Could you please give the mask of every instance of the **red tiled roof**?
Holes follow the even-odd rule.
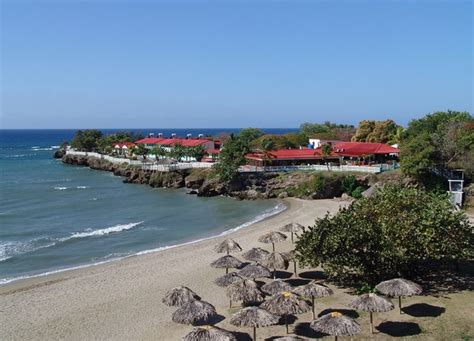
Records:
[[[203,139],[189,139],[176,138],[172,139],[165,139],[159,143],[162,145],[169,146],[171,146],[176,144],[180,144],[186,147],[192,147],[200,145],[202,145],[209,142],[211,140]]]
[[[268,152],[271,159],[277,159],[281,160],[286,159],[292,160],[293,159],[317,159],[321,158],[321,154],[319,150],[315,149],[279,149]],[[246,155],[247,158],[254,159],[263,159],[263,153],[251,153]]]
[[[117,142],[112,144],[115,148],[115,146],[119,146],[121,148],[125,146],[129,147],[134,146],[135,146],[135,143],[131,142]]]
[[[220,154],[220,150],[219,149],[211,148],[207,150],[207,154]]]
[[[382,154],[382,155],[394,153],[400,153],[399,149],[390,146],[386,144],[380,143],[354,142],[341,142],[333,145],[333,151],[337,154],[343,156],[358,156],[374,154]]]
[[[162,138],[155,138],[147,137],[149,138],[145,138],[135,141],[136,144],[157,144],[166,139]]]

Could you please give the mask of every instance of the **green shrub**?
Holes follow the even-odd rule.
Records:
[[[399,276],[410,276],[428,261],[469,259],[473,258],[473,229],[464,213],[453,210],[447,195],[414,188],[406,188],[399,185],[387,185],[372,197],[359,199],[347,207],[341,208],[335,216],[328,215],[316,221],[315,226],[303,233],[296,246],[300,263],[304,266],[322,266],[328,275],[337,280],[366,281],[370,286],[382,280]]]
[[[358,199],[362,197],[362,194],[365,190],[365,188],[361,186],[357,186],[350,194],[353,198]]]
[[[355,190],[358,184],[355,176],[354,175],[351,175],[344,177],[342,181],[342,188],[343,192],[348,194],[351,195],[354,190]]]

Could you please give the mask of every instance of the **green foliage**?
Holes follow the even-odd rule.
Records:
[[[352,138],[352,141],[365,142],[383,143],[387,143],[393,140],[396,140],[398,133],[398,137],[402,132],[402,128],[396,124],[393,120],[377,121],[371,120],[364,120],[359,123],[359,125],[355,134]]]
[[[179,161],[186,156],[188,151],[187,148],[180,143],[176,143],[171,150],[168,155],[172,158],[177,160]]]
[[[351,195],[354,190],[356,189],[357,185],[357,181],[355,176],[354,175],[350,175],[348,176],[343,178],[342,183],[342,189],[344,193]]]
[[[306,144],[308,138],[311,137],[323,139],[349,140],[354,133],[355,129],[353,125],[339,124],[335,124],[327,121],[322,124],[316,123],[309,123],[307,122],[300,125],[300,133],[306,137]]]
[[[263,133],[260,129],[254,128],[244,128],[246,129],[242,129],[239,133],[238,136],[242,143],[245,147],[249,148],[253,141],[257,139],[263,135]],[[251,151],[248,149],[247,152]]]
[[[189,147],[186,151],[186,155],[197,160],[197,161],[201,161],[204,156],[205,156],[206,152],[205,148],[201,145],[197,145],[199,146]]]
[[[321,155],[323,159],[325,159],[330,156],[330,155],[332,151],[332,146],[329,144],[323,144],[321,148]]]
[[[76,133],[72,141],[71,142],[71,146],[77,150],[91,152],[99,150],[99,146],[103,135],[101,131],[93,129],[94,130],[84,130],[86,131],[78,130]]]
[[[399,276],[409,277],[427,261],[473,259],[473,229],[464,213],[453,210],[447,196],[414,188],[407,188],[400,185],[386,185],[383,190],[379,190],[374,197],[359,199],[349,206],[343,208],[334,216],[329,215],[317,220],[315,225],[301,236],[296,245],[299,260],[303,266],[317,266],[322,265],[326,273],[337,280],[365,281],[372,286],[382,280]]]
[[[216,173],[222,182],[227,183],[227,184],[234,180],[237,176],[239,167],[245,163],[245,156],[250,150],[250,143],[248,137],[242,138],[241,138],[232,134],[231,135],[222,148],[219,157],[219,161],[214,167]]]
[[[355,292],[356,295],[360,295],[368,293],[373,293],[376,291],[375,287],[376,286],[365,281],[360,281],[357,286]]]
[[[149,150],[142,144],[139,144],[134,147],[133,152],[134,154],[140,156],[144,156],[148,154]]]
[[[404,133],[400,148],[401,168],[404,174],[423,180],[432,169],[437,167],[446,168],[465,168],[467,177],[472,177],[474,173],[474,119],[469,113],[465,112],[448,111],[446,112],[437,112],[427,115],[420,119],[412,120]]]
[[[362,194],[365,190],[365,188],[361,186],[357,186],[350,194],[353,198],[358,199],[362,198]]]
[[[162,146],[160,145],[156,145],[152,150],[150,153],[154,155],[158,158],[163,157],[167,157],[169,154],[167,150]]]

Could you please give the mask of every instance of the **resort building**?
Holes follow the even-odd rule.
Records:
[[[131,150],[136,146],[135,143],[131,142],[116,142],[118,143],[114,143],[113,146],[114,152],[118,155],[127,156],[131,155]]]
[[[265,166],[286,166],[309,165],[331,163],[353,165],[364,165],[388,163],[395,161],[398,157],[399,149],[380,143],[350,142],[338,142],[332,146],[331,154],[323,156],[322,147],[315,148],[293,149],[283,149],[273,150],[265,153],[261,152],[247,154],[246,157],[249,165],[258,167]]]

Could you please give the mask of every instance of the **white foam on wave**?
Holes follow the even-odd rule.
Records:
[[[282,203],[278,203],[276,206],[269,210],[267,210],[250,221],[242,224],[234,228],[225,231],[219,234],[179,244],[171,245],[143,251],[121,257],[109,259],[97,262],[61,269],[51,271],[39,274],[22,276],[13,278],[6,278],[0,279],[0,285],[2,285],[23,279],[47,276],[48,275],[90,267],[117,261],[134,256],[147,254],[187,245],[198,243],[202,241],[208,240],[220,237],[231,233],[256,223],[286,210],[287,206]],[[117,225],[117,226],[101,230],[95,230],[98,231],[102,231],[115,228],[116,230],[118,226],[126,226],[124,225]],[[128,225],[136,224],[135,226],[142,223],[141,221],[140,223],[125,224]],[[85,232],[90,234],[96,231],[91,231],[89,232]],[[134,228],[133,227],[127,229]],[[69,237],[68,239],[73,237]]]
[[[76,238],[82,238],[94,236],[100,236],[132,229],[137,226],[143,223],[143,221],[139,222],[126,224],[121,224],[102,229],[94,230],[85,230],[87,231],[72,234],[71,236],[63,239],[60,241],[63,241]]]
[[[76,186],[77,189],[85,189],[90,188],[90,186]]]
[[[50,148],[53,148],[56,149],[61,147],[58,145],[54,145],[50,146]]]
[[[55,245],[56,243],[54,242],[38,246],[37,245],[38,240],[39,241],[43,239],[41,238],[25,241],[6,242],[0,244],[0,262],[4,261],[13,257],[19,255],[45,248]]]
[[[32,147],[31,150],[36,151],[51,151],[55,149],[56,148],[48,147]]]
[[[67,187],[57,186],[53,188],[56,190],[66,190],[71,187]]]

